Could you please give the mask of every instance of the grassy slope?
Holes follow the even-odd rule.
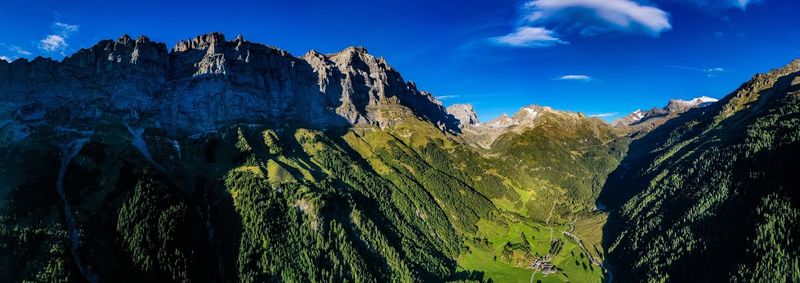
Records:
[[[572,214],[589,212],[594,208],[595,200],[601,189],[606,177],[619,163],[626,149],[627,141],[619,136],[611,127],[597,119],[589,119],[566,114],[547,112],[538,117],[533,127],[522,131],[513,131],[499,137],[494,143],[489,153],[497,162],[497,168],[515,168],[515,170],[506,174],[518,190],[532,192],[534,197],[514,201],[510,200],[501,205],[505,207],[514,206],[519,213],[541,221],[552,220],[566,223]],[[555,204],[555,207],[540,204]],[[531,203],[525,199],[536,201]],[[551,213],[554,207],[556,213]]]
[[[402,125],[387,132],[366,130],[357,134],[347,135],[346,139],[361,155],[366,157],[376,171],[381,172],[392,160],[375,158],[373,151],[377,148],[385,148],[393,141],[399,141],[420,152],[427,143],[435,142],[441,144],[437,148],[447,150],[451,158],[448,163],[439,165],[450,167],[450,164],[462,164],[458,168],[471,174],[464,175],[475,181],[477,176],[498,176],[500,188],[495,187],[487,188],[478,183],[475,186],[478,191],[484,190],[484,195],[501,195],[490,199],[498,209],[490,217],[481,219],[477,224],[477,232],[464,234],[465,244],[469,248],[469,252],[463,253],[457,258],[461,269],[485,272],[484,276],[498,282],[529,282],[532,272],[525,265],[501,258],[493,259],[507,242],[518,243],[519,233],[524,231],[530,238],[531,255],[546,255],[549,247],[551,234],[548,225],[534,220],[527,215],[533,206],[540,206],[544,212],[540,219],[546,219],[546,214],[552,213],[553,205],[546,190],[563,190],[543,180],[533,179],[535,185],[526,187],[513,184],[520,184],[508,177],[509,170],[504,170],[504,174],[499,174],[495,168],[497,160],[488,159],[473,153],[458,154],[461,144],[456,143],[436,130],[420,124]],[[555,258],[553,262],[564,271],[544,277],[541,273],[535,276],[535,280],[552,281],[579,281],[584,282],[599,281],[602,275],[599,267],[591,265],[586,257],[581,255],[581,250],[575,242],[562,233],[570,230],[569,226],[565,224],[553,225],[552,237],[564,243],[564,248]],[[579,218],[579,234],[584,233],[593,240],[591,246],[601,249],[598,236],[605,219],[601,217]],[[489,240],[492,244],[492,249],[473,242],[475,237]],[[561,215],[552,219],[570,217],[575,215]],[[503,193],[487,192],[485,190],[501,191]],[[434,159],[428,161],[436,168]],[[438,168],[444,172],[450,168]],[[582,268],[585,263],[588,269]],[[509,198],[516,199],[512,203]],[[510,193],[514,196],[506,197]]]
[[[543,220],[554,213],[553,194],[564,196],[567,190],[540,178],[517,179],[514,170],[498,170],[499,160],[483,156],[424,121],[411,118],[385,131],[369,127],[340,132],[299,129],[275,131],[256,125],[234,125],[200,137],[178,139],[180,153],[163,131],[145,130],[144,138],[155,163],[146,160],[133,146],[124,126],[112,121],[102,123],[68,168],[64,184],[78,220],[81,236],[80,259],[104,280],[204,281],[280,280],[426,281],[459,280],[529,281],[531,273],[522,263],[532,255],[546,253],[551,242]],[[7,178],[3,190],[9,202],[2,214],[3,270],[22,270],[0,276],[11,281],[40,278],[57,278],[75,281],[81,277],[70,256],[68,242],[57,236],[65,233],[59,201],[51,183],[30,180],[54,180],[49,174],[58,171],[57,155],[49,140],[55,137],[43,130],[26,144],[2,148],[8,159],[0,173],[11,176],[14,167],[26,168],[29,180]],[[553,262],[563,271],[547,277],[535,275],[542,280],[598,281],[601,275],[596,266],[583,270],[579,246],[564,236],[571,211],[553,217],[553,238],[565,243]],[[505,243],[512,243],[514,257],[485,260],[503,250]],[[474,245],[476,236],[492,242],[491,248]],[[525,232],[530,246],[523,247],[518,232]],[[28,193],[36,194],[42,201],[34,202]]]

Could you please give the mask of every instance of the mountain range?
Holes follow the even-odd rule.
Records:
[[[663,108],[636,112],[611,123],[579,113],[532,105],[484,123],[470,104],[446,106],[361,46],[330,54],[309,51],[299,58],[277,48],[212,32],[179,42],[171,49],[144,36],[103,40],[60,61],[43,58],[0,63],[0,281],[95,282],[228,282],[299,281],[412,282],[647,281],[798,280],[798,248],[792,236],[799,232],[794,158],[798,152],[800,61],[757,77],[723,99],[672,100]]]

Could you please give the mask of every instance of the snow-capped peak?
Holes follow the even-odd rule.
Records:
[[[645,115],[645,114],[641,109],[637,109],[637,110],[631,113],[630,116],[632,121],[635,122],[641,120]]]
[[[523,108],[523,109],[531,119],[535,119],[538,115],[538,111],[535,110],[531,108],[527,107],[525,108]]]
[[[716,102],[719,100],[714,98],[706,96],[700,96],[702,97],[694,98],[693,101],[699,101],[705,103],[712,102]]]

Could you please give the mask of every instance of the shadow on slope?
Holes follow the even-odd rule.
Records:
[[[717,103],[706,108],[694,109],[670,120],[631,144],[627,155],[618,168],[611,173],[596,203],[610,212],[608,221],[603,228],[603,245],[607,252],[624,230],[639,229],[640,223],[628,223],[635,215],[622,215],[622,207],[640,194],[644,197],[667,198],[658,200],[659,208],[645,207],[626,209],[646,213],[654,213],[660,219],[658,227],[644,230],[646,234],[636,237],[658,237],[659,229],[667,229],[671,225],[689,225],[673,223],[690,212],[701,201],[706,201],[704,194],[723,192],[725,198],[705,220],[688,226],[705,245],[702,250],[686,252],[692,256],[678,255],[666,269],[658,271],[671,275],[671,279],[729,280],[743,264],[754,264],[757,259],[748,257],[746,253],[750,246],[757,223],[763,217],[756,210],[764,205],[760,202],[770,193],[776,193],[789,199],[797,199],[796,193],[782,189],[783,184],[797,184],[798,178],[792,174],[794,158],[798,153],[797,144],[785,145],[746,156],[744,150],[751,126],[758,119],[767,115],[795,115],[782,110],[772,113],[771,109],[796,102],[782,100],[787,93],[800,90],[800,85],[791,86],[792,80],[798,76],[797,72],[779,77],[771,87],[760,90],[756,93],[741,93],[747,84]],[[605,259],[605,265],[614,274],[605,280],[625,281],[630,280],[645,280],[643,270],[634,270],[632,264],[643,257],[623,244],[616,252],[612,251]],[[656,192],[655,185],[670,182],[661,179],[669,174],[691,178],[670,195]],[[709,183],[715,176],[729,176],[730,192],[722,188],[723,184]],[[742,105],[734,105],[748,95],[759,95]],[[714,269],[698,263],[715,262]],[[697,172],[697,162],[704,164],[701,171]],[[704,155],[707,151],[720,152],[710,156]],[[759,184],[760,189],[754,189],[755,184]],[[668,253],[663,258],[673,258]],[[729,171],[720,173],[714,170]]]

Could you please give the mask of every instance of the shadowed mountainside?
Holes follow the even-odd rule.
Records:
[[[667,122],[640,139],[633,141],[627,156],[611,175],[598,201],[613,210],[604,233],[608,261],[613,268],[615,278],[633,281],[797,281],[800,274],[797,268],[800,256],[795,237],[800,231],[797,186],[800,182],[796,159],[800,154],[800,76],[800,59],[784,67],[755,77],[719,102],[706,108],[695,109]]]

